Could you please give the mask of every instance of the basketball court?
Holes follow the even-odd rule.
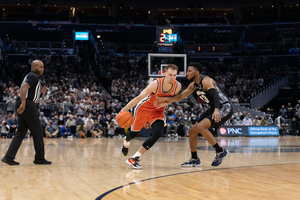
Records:
[[[141,163],[143,170],[135,170],[125,163],[126,158],[121,155],[120,149],[122,142],[122,138],[110,138],[66,139],[62,138],[54,139],[45,139],[46,158],[54,163],[48,166],[39,166],[32,163],[34,155],[33,139],[24,139],[15,161],[21,162],[19,166],[9,166],[0,162],[0,200],[11,200],[70,199],[74,200],[79,199],[87,200],[92,199],[104,200],[113,199],[191,199],[299,199],[300,161],[300,137],[232,138],[226,138],[218,138],[218,142],[229,150],[230,154],[219,167],[215,168],[210,166],[214,158],[214,149],[203,139],[199,137],[198,153],[201,158],[202,166],[197,168],[181,168],[180,164],[191,158],[188,143],[188,138],[179,138],[175,139],[161,138],[150,151],[143,156]],[[132,141],[129,151],[129,155],[133,154],[141,145],[145,138],[139,138]],[[0,151],[3,156],[11,141],[10,139],[1,139]]]

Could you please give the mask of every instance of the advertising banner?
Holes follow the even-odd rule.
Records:
[[[221,126],[217,131],[218,136],[229,136],[233,137],[240,136],[279,136],[279,131],[277,126]]]
[[[218,129],[217,133],[218,131],[218,136],[248,136],[247,132],[248,134],[247,126],[222,126]]]
[[[259,126],[255,126],[253,127],[248,127],[248,130],[249,136],[279,136],[279,130],[277,126],[271,127]]]

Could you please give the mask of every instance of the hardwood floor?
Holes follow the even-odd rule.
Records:
[[[74,200],[79,199],[87,200],[92,199],[158,199],[184,199],[188,200],[203,199],[299,199],[300,161],[300,137],[284,137],[276,138],[271,137],[267,138],[218,138],[219,143],[228,149],[230,154],[219,167],[210,167],[214,157],[214,149],[203,139],[199,137],[198,154],[201,158],[202,166],[195,168],[181,168],[180,164],[191,158],[187,138],[170,139],[161,138],[150,151],[143,155],[141,163],[143,170],[135,170],[125,163],[126,158],[121,155],[120,150],[122,138],[111,138],[65,139],[61,138],[55,139],[45,139],[45,146],[46,158],[54,163],[49,166],[33,165],[34,151],[32,139],[24,139],[19,151],[15,160],[20,162],[20,166],[10,166],[0,162],[0,200],[27,200],[70,199]],[[139,138],[132,141],[128,155],[133,155],[146,138]],[[1,139],[0,156],[3,157],[11,141],[10,139]]]

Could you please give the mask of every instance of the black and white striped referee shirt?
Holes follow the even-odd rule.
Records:
[[[30,73],[29,73],[25,76],[23,81],[21,85],[22,86],[24,82],[26,82],[28,83],[30,87],[27,92],[26,97],[26,99],[34,101],[36,103],[38,103],[40,98],[40,92],[41,88],[42,88],[40,83],[39,76],[35,73],[31,71]]]

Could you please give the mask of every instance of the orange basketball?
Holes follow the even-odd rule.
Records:
[[[129,128],[133,123],[134,119],[132,114],[130,112],[126,111],[124,111],[117,115],[117,122],[119,126],[125,129],[125,128]]]

